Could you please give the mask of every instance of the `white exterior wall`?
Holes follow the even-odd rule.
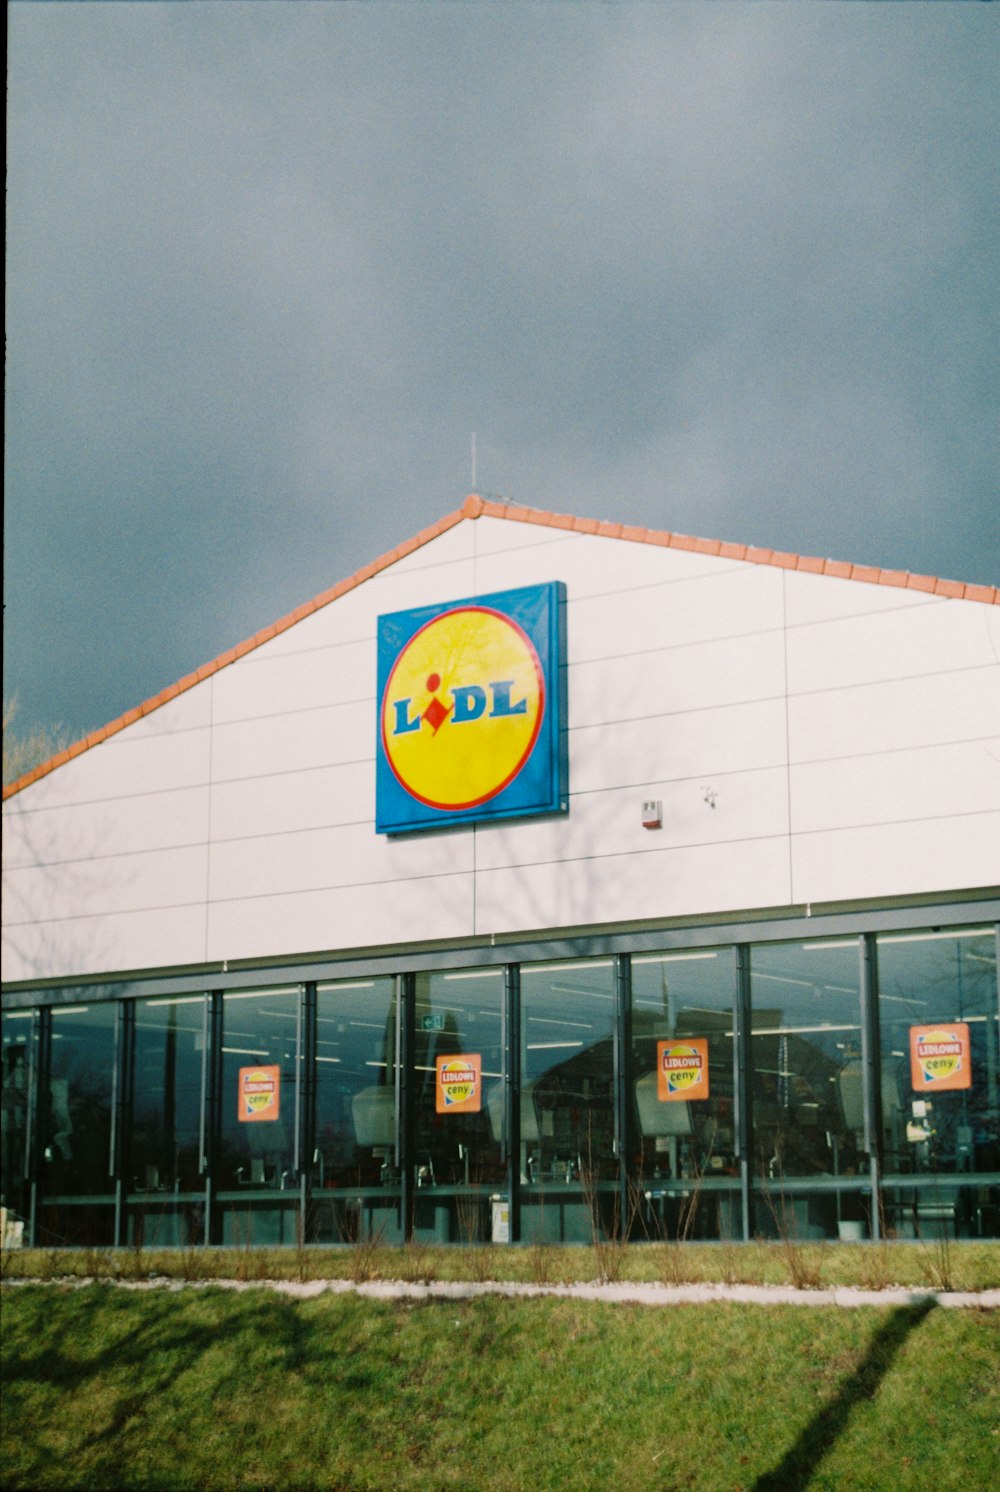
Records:
[[[156,711],[15,795],[4,805],[4,979],[50,978],[521,931],[993,886],[1000,881],[1000,607],[483,516],[457,526]],[[502,823],[390,841],[374,833],[376,622],[379,613],[546,580],[563,580],[568,594],[570,812],[566,818]],[[644,798],[663,799],[664,829],[644,831],[639,812]]]

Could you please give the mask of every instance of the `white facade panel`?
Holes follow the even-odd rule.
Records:
[[[25,804],[30,810],[98,802],[156,791],[165,791],[202,786],[209,781],[210,730],[187,730],[166,734],[133,735],[133,725],[97,744],[22,791],[26,794]],[[5,818],[10,805],[5,805]]]
[[[570,726],[615,722],[645,714],[669,716],[718,706],[783,698],[785,658],[782,635],[778,630],[767,633],[687,645],[574,664],[570,668],[567,682]]]
[[[995,663],[1000,634],[994,642],[988,624],[990,608],[974,606],[962,601],[931,601],[921,606],[912,606],[790,629],[788,636],[788,687],[791,695],[811,691],[822,680],[822,688],[838,688],[952,671],[960,658],[963,668],[985,667]]]
[[[716,573],[633,590],[620,590],[581,599],[572,607],[566,648],[570,664],[643,650],[651,650],[778,629],[783,627],[782,572],[762,566],[741,566]]]
[[[889,825],[885,824],[793,836],[793,900],[816,902],[911,894],[928,894],[948,890],[1000,885],[1000,813],[983,813]]]
[[[31,793],[23,793],[13,799],[3,828],[3,867],[51,865],[61,862],[207,844],[209,829],[209,790],[208,786],[39,810],[30,810]]]
[[[463,525],[471,530],[474,554],[478,559],[496,554],[504,554],[563,543],[570,537],[581,537],[565,530],[548,526],[483,516],[471,524]]]
[[[648,719],[628,720],[572,730],[569,737],[571,794],[625,785],[645,786],[672,780],[696,778],[707,783],[716,775],[782,766],[786,760],[786,725],[784,701],[779,699]]]
[[[795,763],[989,738],[1000,732],[1000,669],[996,665],[870,685],[827,690],[791,697],[788,704],[790,759]]]
[[[376,637],[376,618],[382,613],[417,606],[434,599],[459,599],[472,594],[476,587],[473,560],[462,560],[405,569],[394,566],[377,574],[342,596],[318,609],[262,645],[276,656]]]
[[[114,856],[19,869],[7,876],[8,904],[4,917],[8,925],[18,922],[18,907],[49,908],[56,918],[80,918],[204,902],[207,885],[208,852],[205,843],[197,846]]]
[[[472,829],[415,840],[386,840],[375,835],[372,820],[360,824],[321,828],[293,833],[243,838],[213,845],[211,863],[211,900],[217,902],[302,891],[324,890],[349,885],[370,886],[374,897],[387,896],[389,883],[473,871]]]
[[[205,908],[203,903],[194,906],[158,908],[73,919],[39,921],[9,929],[5,934],[4,979],[16,980],[109,974],[205,962]]]
[[[171,736],[181,732],[202,730],[211,724],[211,715],[213,680],[208,678],[191,687],[167,702],[159,706],[128,727],[123,734],[131,741],[138,741],[148,737]]]
[[[472,875],[459,874],[390,884],[381,896],[370,886],[355,886],[213,904],[209,911],[208,960],[261,957],[323,950],[367,947],[467,935],[472,933],[475,894]]]
[[[249,721],[217,726],[213,732],[212,776],[214,782],[309,770],[351,761],[373,759],[375,747],[374,690],[371,699],[284,715],[265,716]]]
[[[985,810],[1000,810],[1000,735],[992,741],[965,743],[850,757],[791,767],[792,832],[801,833],[942,817],[955,818]]]
[[[787,833],[788,811],[787,776],[784,769],[728,774],[712,791],[700,777],[680,782],[654,782],[641,788],[624,788],[573,795],[569,814],[566,819],[545,818],[517,823],[480,826],[476,832],[476,865],[478,871],[543,863],[591,861],[597,872],[605,857],[627,855],[644,856],[672,848],[768,839]],[[648,797],[662,802],[663,827],[649,831],[642,826],[642,804]]]
[[[289,654],[275,653],[266,645],[225,668],[214,679],[213,719],[216,726],[308,710],[374,697],[375,686],[372,670],[374,643],[368,639],[346,642]]]
[[[466,561],[474,557],[476,550],[478,525],[467,522],[460,522],[440,534],[434,539],[418,547],[392,564],[391,571],[394,575],[410,574],[415,571],[432,570]]]
[[[925,591],[789,570],[784,572],[788,626],[793,627],[854,616],[869,616],[881,612],[948,604],[944,598],[936,597]]]
[[[252,835],[272,835],[360,822],[374,825],[374,761],[369,761],[213,784],[211,796],[212,843],[218,844]]]
[[[645,853],[511,868],[479,873],[476,886],[476,931],[485,934],[699,914],[707,908],[719,912],[755,907],[785,905],[790,899],[788,839],[781,835],[769,841],[690,846]]]
[[[563,533],[559,538],[524,547],[496,548],[493,552],[476,554],[477,589],[486,592],[504,588],[511,584],[534,584],[562,578],[561,569],[573,573],[573,597],[615,594],[747,569],[731,559],[580,533]],[[494,526],[512,528],[521,526],[494,520]]]

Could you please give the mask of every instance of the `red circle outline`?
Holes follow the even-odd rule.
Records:
[[[408,795],[425,805],[443,812],[457,813],[482,805],[499,795],[516,777],[526,764],[533,751],[539,735],[547,703],[544,676],[537,650],[528,634],[512,617],[492,607],[473,605],[455,607],[440,613],[423,624],[407,641],[397,656],[386,682],[380,706],[380,732],[384,757],[398,783]],[[500,784],[481,796],[460,804],[443,804],[422,795],[406,783],[398,771],[390,753],[386,733],[386,701],[395,674],[410,647],[424,631],[449,617],[459,616],[471,612],[492,616],[503,622],[519,634],[527,648],[537,676],[539,692],[538,709],[534,728],[528,744],[516,765]]]

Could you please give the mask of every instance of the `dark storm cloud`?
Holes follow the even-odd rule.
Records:
[[[11,13],[7,497],[7,689],[18,688],[24,715],[86,728],[122,711],[458,504],[469,486],[469,431],[479,432],[479,485],[531,504],[983,582],[1000,579],[996,489],[996,23],[987,6],[14,6]]]

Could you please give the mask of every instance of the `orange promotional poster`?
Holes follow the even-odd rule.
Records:
[[[277,1064],[267,1066],[243,1067],[239,1068],[239,1088],[238,1117],[240,1122],[257,1122],[278,1120],[280,1110],[280,1068]]]
[[[969,1026],[964,1023],[938,1023],[940,1024],[910,1027],[910,1046],[912,1087],[914,1091],[943,1091],[967,1089],[971,1087],[971,1067]]]
[[[436,1113],[478,1113],[481,1108],[481,1054],[457,1054],[448,1056],[438,1056],[436,1060]]]
[[[709,1095],[709,1063],[707,1038],[685,1038],[657,1042],[657,1096],[663,1102],[707,1099]]]

